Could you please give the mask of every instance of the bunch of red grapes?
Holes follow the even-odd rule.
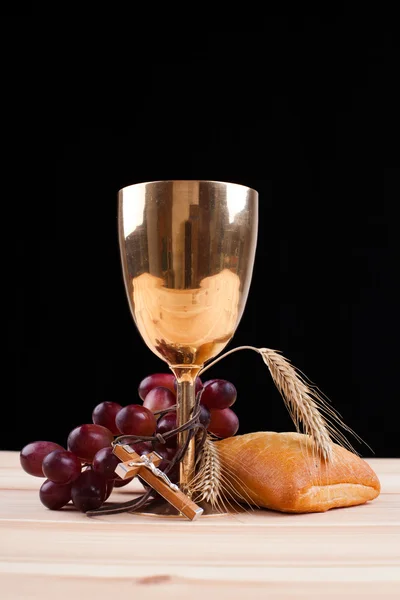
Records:
[[[40,489],[39,496],[44,506],[53,510],[59,510],[71,501],[77,510],[85,512],[99,508],[109,497],[114,487],[121,487],[132,481],[119,479],[114,470],[120,461],[113,453],[112,443],[115,436],[125,435],[146,436],[163,435],[177,428],[176,410],[176,380],[173,374],[157,373],[144,378],[137,389],[143,404],[131,404],[124,407],[115,402],[105,401],[95,407],[92,414],[92,423],[79,426],[72,430],[68,437],[66,449],[54,442],[38,441],[28,444],[21,450],[20,461],[24,470],[31,475],[46,478]],[[196,382],[196,394],[201,391],[200,410],[200,422],[211,433],[220,438],[230,437],[236,435],[239,425],[239,419],[230,407],[235,403],[237,394],[235,386],[227,380],[215,379],[202,383],[199,377]],[[163,459],[158,468],[164,471],[177,451],[177,435],[172,435],[164,443],[143,441],[130,444],[139,455],[147,454],[155,450]],[[171,480],[177,482],[179,475],[177,466],[167,474]],[[159,411],[163,411],[161,415],[156,415]]]

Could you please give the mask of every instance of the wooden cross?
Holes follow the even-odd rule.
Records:
[[[141,456],[134,451],[132,447],[127,444],[116,444],[113,449],[113,453],[122,461],[115,469],[116,474],[123,479],[126,479],[138,476],[153,488],[182,514],[191,520],[195,520],[203,513],[203,509],[197,505],[187,496],[182,492],[176,484],[172,483],[168,477],[164,472],[157,468],[163,458],[155,452]]]

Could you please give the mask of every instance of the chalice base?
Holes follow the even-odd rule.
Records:
[[[162,498],[161,497],[152,501],[152,502],[148,507],[144,507],[133,514],[151,517],[166,518],[171,518],[187,520],[185,516],[181,514],[178,510]],[[230,513],[222,511],[213,507],[210,503],[203,501],[197,503],[204,511],[199,518],[200,520],[204,517],[219,517],[228,515]]]

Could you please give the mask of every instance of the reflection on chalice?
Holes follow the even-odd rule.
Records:
[[[239,299],[240,278],[228,269],[223,269],[220,273],[203,279],[198,289],[180,290],[165,288],[162,279],[145,273],[133,279],[133,301],[136,307],[136,316],[139,328],[147,344],[154,347],[169,364],[203,365],[207,359],[219,353],[232,336],[236,328]]]
[[[258,196],[256,191],[242,185],[210,181],[157,181],[129,186],[119,191],[119,226],[121,257],[127,294],[134,321],[147,346],[169,365],[177,380],[177,425],[187,423],[195,403],[195,380],[205,363],[220,353],[234,334],[243,312],[250,284],[256,247]],[[195,440],[191,438],[188,448],[180,465],[180,487],[185,490],[194,474],[195,460]],[[179,446],[187,442],[188,431],[179,433]]]

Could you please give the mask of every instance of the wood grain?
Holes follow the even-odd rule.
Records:
[[[1,452],[0,457],[0,596],[2,600],[93,598],[100,600],[116,595],[138,599],[216,598],[234,600],[241,598],[305,598],[309,599],[352,598],[398,598],[400,594],[400,459],[372,459],[368,461],[380,478],[383,493],[374,501],[361,506],[319,513],[298,515],[261,511],[216,517],[203,517],[195,522],[179,519],[161,519],[127,514],[90,518],[70,508],[55,512],[45,509],[39,501],[38,490],[43,480],[29,476],[21,470],[17,453]],[[113,499],[126,500],[141,489],[137,481],[113,493]]]

